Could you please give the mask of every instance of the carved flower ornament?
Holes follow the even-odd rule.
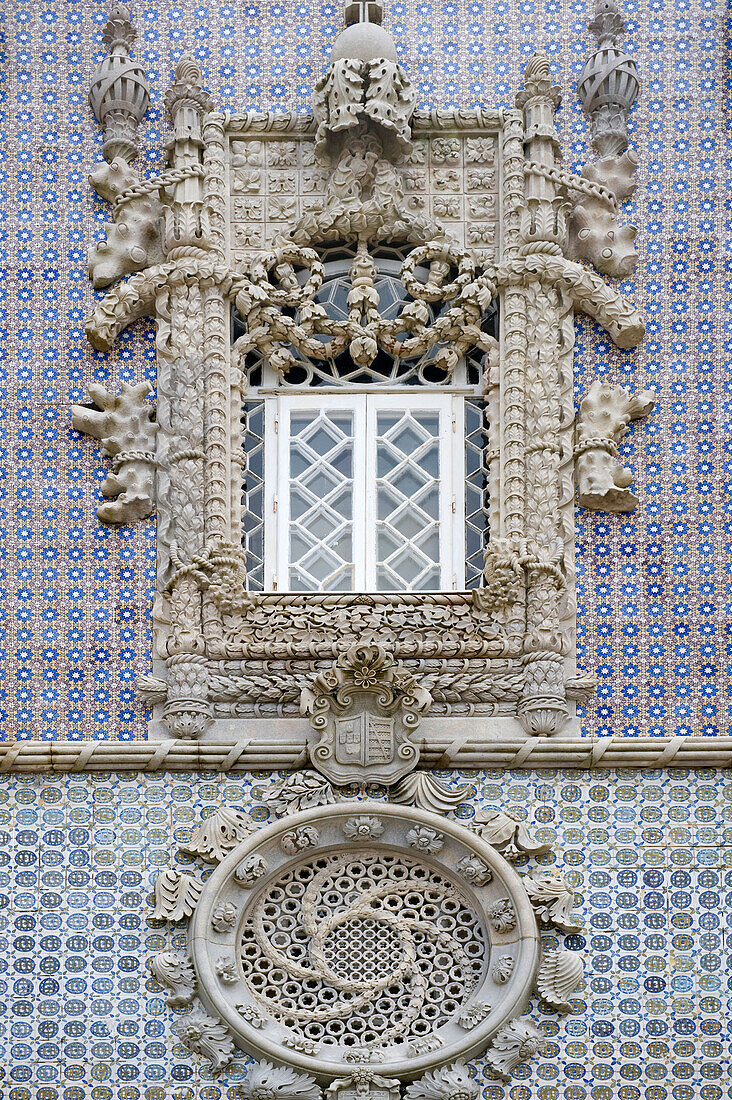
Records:
[[[264,1069],[249,1076],[243,1093],[255,1100],[303,1096],[311,1100],[330,1082],[329,1095],[349,1096],[345,1083],[378,1062],[378,1074],[394,1084],[417,1078],[410,1097],[474,1096],[472,1078],[459,1068],[463,1059],[484,1054],[493,1072],[506,1079],[517,1065],[541,1048],[544,1036],[524,1013],[533,989],[549,1007],[566,1011],[582,973],[581,960],[569,951],[541,953],[539,921],[568,924],[569,884],[553,875],[520,876],[497,850],[461,824],[416,807],[367,800],[321,804],[250,832],[251,818],[236,823],[248,834],[219,860],[208,880],[172,868],[158,875],[156,916],[181,921],[181,904],[189,917],[187,952],[164,952],[151,962],[152,975],[167,989],[170,1004],[193,1007],[176,1022],[176,1032],[190,1050],[210,1058],[217,1072],[230,1062],[236,1047],[252,1055]],[[300,775],[277,782],[281,806],[289,805],[288,784],[299,784]],[[199,858],[211,859],[208,844]]]

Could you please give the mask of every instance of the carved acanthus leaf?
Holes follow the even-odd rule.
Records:
[[[100,440],[103,453],[111,457],[113,471],[102,484],[102,495],[114,499],[97,507],[97,516],[103,523],[118,524],[129,523],[150,515],[154,507],[155,495],[155,449],[157,426],[154,417],[154,406],[147,398],[153,389],[147,381],[132,385],[122,382],[120,395],[115,395],[99,384],[90,384],[89,391],[96,408],[79,405],[72,406],[72,424],[76,430]]]
[[[461,1062],[457,1062],[427,1073],[417,1081],[407,1086],[404,1095],[404,1100],[476,1100],[480,1090],[477,1080],[471,1077],[467,1066]]]
[[[274,1065],[266,1061],[259,1061],[250,1066],[244,1081],[237,1089],[238,1095],[244,1100],[320,1100],[321,1090],[312,1076],[298,1073],[287,1067]]]
[[[181,952],[171,950],[162,952],[148,961],[148,968],[158,983],[168,990],[167,1003],[172,1007],[181,1007],[191,1002],[194,996],[196,987],[196,976],[192,965],[187,955]]]
[[[256,831],[258,826],[253,822],[249,815],[233,807],[220,806],[193,831],[190,840],[179,847],[182,852],[200,857],[208,862],[218,863],[242,840]]]
[[[578,921],[570,915],[575,903],[575,896],[571,886],[562,875],[550,872],[536,872],[524,878],[523,882],[537,917],[542,923],[551,924],[566,932],[574,931],[580,926]]]
[[[194,1008],[191,1013],[176,1021],[173,1026],[182,1043],[193,1052],[209,1059],[215,1072],[221,1071],[231,1060],[234,1049],[234,1043],[226,1026],[217,1018],[210,1016],[201,1008]]]
[[[502,1078],[508,1080],[516,1067],[544,1049],[546,1042],[542,1034],[529,1019],[522,1019],[509,1022],[498,1031],[486,1055],[486,1059],[491,1068]]]
[[[571,1012],[569,997],[581,984],[584,969],[581,957],[577,952],[563,951],[548,951],[544,953],[536,980],[536,990],[545,1002],[551,1007],[562,1012]]]
[[[623,466],[617,456],[618,445],[627,432],[630,423],[647,415],[654,407],[656,397],[649,391],[643,391],[635,396],[622,386],[610,384],[595,380],[581,403],[576,425],[575,458],[575,474],[579,504],[590,509],[617,512],[625,512],[634,508],[638,501],[628,488],[632,478],[631,470]]]
[[[551,850],[551,846],[534,838],[523,820],[509,811],[491,808],[477,811],[469,826],[484,840],[513,863],[522,854],[536,856],[545,854]]]
[[[335,139],[344,132],[358,128],[364,120],[384,132],[384,137],[393,142],[397,153],[407,153],[411,147],[410,120],[414,110],[416,93],[399,63],[382,57],[369,60],[350,58],[340,58],[331,63],[324,77],[316,84],[313,108],[317,125],[316,154],[326,158],[332,153]]]
[[[141,674],[137,677],[136,684],[136,691],[139,698],[149,705],[164,703],[167,697],[168,687],[166,681],[158,677],[148,674]]]
[[[152,918],[177,922],[187,919],[194,911],[203,887],[199,881],[185,872],[170,868],[159,873],[154,885],[155,905]]]

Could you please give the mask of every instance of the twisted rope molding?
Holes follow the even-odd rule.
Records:
[[[246,738],[234,741],[197,743],[190,741],[136,742],[94,741],[79,742],[34,740],[0,743],[0,773],[164,772],[230,772],[292,770],[307,765],[304,734],[301,741],[284,744],[278,739]],[[528,769],[661,768],[724,768],[732,766],[732,737],[686,737],[662,738],[609,737],[597,739],[508,739],[498,742],[475,738],[431,739],[429,744],[422,743],[420,763],[424,767],[439,767]]]

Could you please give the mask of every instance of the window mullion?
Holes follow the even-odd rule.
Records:
[[[366,394],[354,396],[354,484],[353,507],[354,572],[354,590],[359,591],[373,591],[375,583],[375,499],[376,495],[375,472],[375,415],[372,402]]]

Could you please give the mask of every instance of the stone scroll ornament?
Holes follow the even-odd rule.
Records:
[[[518,870],[480,835],[451,819],[422,809],[374,799],[351,801],[321,777],[322,797],[310,782],[311,809],[300,809],[305,788],[297,773],[255,790],[280,816],[216,851],[199,843],[212,817],[198,826],[182,849],[216,865],[190,911],[186,952],[165,950],[148,963],[152,976],[168,993],[168,1004],[186,1012],[176,1017],[175,1032],[193,1053],[208,1057],[215,1071],[223,1071],[239,1049],[254,1058],[242,1087],[244,1096],[357,1099],[462,1100],[479,1096],[479,1085],[469,1059],[483,1057],[490,1075],[507,1081],[515,1069],[545,1047],[541,1024],[526,1014],[532,993],[551,1011],[571,1011],[571,995],[582,981],[581,957],[568,950],[542,950],[540,925],[576,926],[569,916],[573,898],[566,880],[541,870],[533,875]],[[252,818],[233,808],[220,808],[216,820],[249,830]],[[516,858],[532,848],[530,828],[525,825],[519,844],[506,849]],[[509,831],[499,826],[496,836],[504,847]]]
[[[151,737],[222,741],[245,736],[262,767],[278,766],[262,746],[270,717],[301,720],[292,759],[309,761],[332,779],[398,783],[425,808],[443,810],[449,797],[415,771],[463,740],[459,722],[496,722],[481,738],[580,734],[576,708],[592,679],[575,669],[574,484],[584,507],[623,511],[635,502],[616,450],[626,426],[650,406],[648,397],[591,386],[575,423],[573,383],[574,313],[583,312],[603,326],[620,349],[634,348],[644,337],[643,321],[628,298],[602,276],[625,276],[634,264],[633,231],[618,224],[618,204],[631,194],[634,160],[628,150],[627,120],[639,88],[635,64],[617,45],[623,26],[613,0],[600,0],[591,27],[598,44],[578,82],[598,158],[579,175],[562,169],[549,59],[538,52],[528,60],[514,108],[422,112],[376,0],[348,3],[345,23],[314,93],[312,116],[216,112],[197,61],[183,53],[164,99],[171,129],[166,169],[146,178],[136,171],[137,130],[149,104],[148,80],[133,54],[135,32],[128,8],[115,4],[102,37],[106,52],[92,78],[90,106],[103,132],[102,162],[91,171],[90,184],[111,205],[112,219],[90,252],[89,275],[101,296],[85,330],[94,348],[107,351],[124,328],[144,316],[156,319],[157,371],[154,404],[145,384],[90,388],[91,403],[73,408],[73,426],[98,440],[113,464],[96,514],[105,523],[128,523],[156,513],[158,574],[154,612],[153,674],[141,677],[138,695],[152,708]],[[270,372],[269,411],[304,369],[321,376],[345,361],[354,376],[377,379],[381,363],[423,371],[450,387],[467,361],[475,366],[475,399],[484,406],[483,493],[478,525],[491,532],[478,587],[444,592],[295,592],[257,589],[241,506],[249,452],[243,444],[242,406],[251,407],[254,363]],[[335,278],[341,282],[343,308],[331,308]],[[387,261],[397,301],[383,290]],[[481,747],[469,759],[478,768],[490,757]]]

